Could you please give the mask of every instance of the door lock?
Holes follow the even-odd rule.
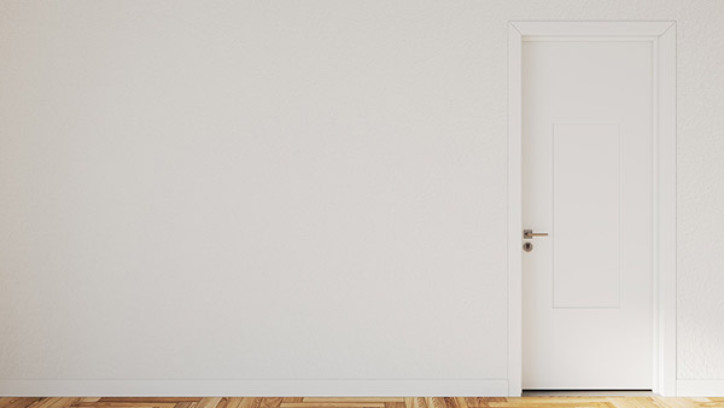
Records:
[[[523,250],[526,252],[531,252],[533,249],[533,244],[530,242],[525,242],[523,245]]]

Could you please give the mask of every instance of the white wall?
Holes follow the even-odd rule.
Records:
[[[302,394],[338,393],[357,394],[495,394],[507,392],[506,181],[507,20],[678,20],[679,228],[678,375],[686,387],[707,386],[724,394],[724,257],[721,249],[724,214],[724,2],[680,0],[552,1],[263,1],[80,0],[59,2],[4,0],[0,8],[0,393],[69,394]]]

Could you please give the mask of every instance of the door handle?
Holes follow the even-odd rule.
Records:
[[[538,237],[547,236],[550,234],[546,233],[542,233],[538,232],[538,233],[532,231],[534,230],[530,229],[524,229],[523,232],[523,238],[526,239],[531,239],[534,237]]]

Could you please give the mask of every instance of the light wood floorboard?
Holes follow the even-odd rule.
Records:
[[[0,408],[535,408],[724,408],[724,398],[666,398],[650,396],[644,397],[597,397],[593,396],[573,397],[548,397],[537,396],[517,398],[451,397],[426,397],[336,398],[286,397],[282,398],[256,397],[223,398],[203,397],[195,398],[107,397],[99,398],[95,397],[39,398],[33,397],[21,398],[17,397],[9,398],[0,397]]]

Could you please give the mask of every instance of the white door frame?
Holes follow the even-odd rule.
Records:
[[[654,53],[653,76],[655,83],[653,95],[654,116],[653,131],[653,215],[654,323],[652,343],[654,352],[652,372],[654,392],[666,396],[676,396],[676,96],[676,22],[552,22],[510,21],[508,27],[508,289],[508,392],[510,396],[520,396],[522,385],[522,201],[521,195],[522,175],[521,167],[522,129],[522,42],[531,39],[567,39],[571,38],[612,39],[623,41],[652,41]]]

